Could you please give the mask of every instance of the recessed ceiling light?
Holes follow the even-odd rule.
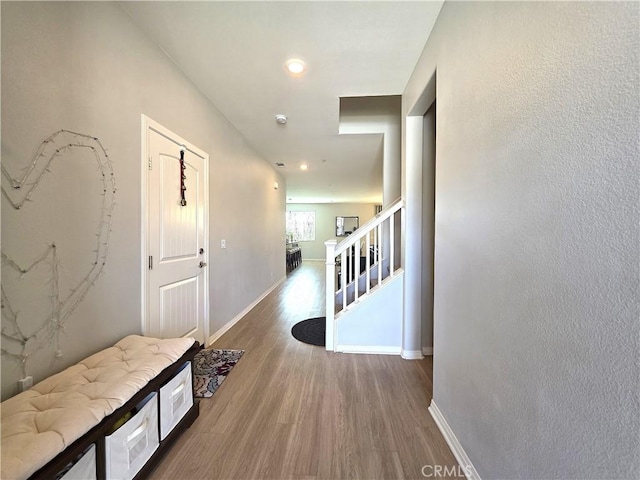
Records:
[[[306,164],[301,164],[300,167],[300,169],[304,171],[308,170],[308,165]]]
[[[284,114],[276,114],[275,117],[276,123],[281,124],[283,124],[282,125],[287,123],[287,116]]]
[[[285,66],[288,72],[294,75],[298,75],[302,74],[305,70],[305,64],[302,60],[293,58],[286,61]]]

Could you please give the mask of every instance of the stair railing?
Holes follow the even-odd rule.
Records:
[[[350,305],[358,303],[360,298],[370,293],[371,289],[379,286],[386,277],[393,277],[399,265],[396,259],[398,250],[396,244],[396,215],[401,216],[404,209],[404,201],[400,198],[372,218],[339,243],[335,238],[325,242],[326,250],[326,350],[334,351],[336,311],[345,311]],[[365,255],[364,269],[361,266],[361,252],[364,248]],[[336,306],[336,297],[341,297],[341,301]],[[364,287],[361,293],[359,286],[364,281]],[[376,277],[372,288],[372,273]],[[336,290],[336,279],[339,279],[339,285]],[[338,264],[339,270],[335,271]]]

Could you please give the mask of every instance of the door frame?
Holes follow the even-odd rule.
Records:
[[[403,118],[405,137],[405,159],[402,172],[403,186],[403,197],[405,201],[405,213],[403,217],[402,236],[404,240],[402,263],[405,269],[405,283],[402,357],[406,359],[420,358],[424,355],[435,355],[435,348],[425,348],[422,344],[422,297],[423,291],[421,270],[422,266],[423,204],[423,147],[424,116],[437,97],[436,91],[437,83],[437,70],[434,69],[422,92]]]
[[[141,118],[141,330],[143,335],[149,335],[150,321],[148,317],[149,311],[149,272],[148,263],[149,249],[148,245],[149,241],[149,207],[148,203],[149,187],[149,172],[150,152],[148,131],[153,130],[166,137],[177,142],[196,154],[204,158],[204,242],[205,251],[203,261],[209,265],[209,269],[204,272],[204,313],[203,324],[204,340],[205,347],[209,337],[209,274],[210,268],[209,255],[209,155],[183,138],[142,113]]]

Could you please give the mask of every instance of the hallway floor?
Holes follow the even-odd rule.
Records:
[[[213,348],[245,349],[245,354],[212,398],[200,400],[200,418],[179,439],[150,477],[156,479],[396,479],[448,478],[434,475],[434,465],[451,470],[457,463],[427,410],[431,398],[432,382],[432,359],[406,361],[397,356],[336,354],[297,341],[290,334],[291,327],[300,320],[324,315],[324,264],[320,262],[305,262],[220,339],[214,343]]]

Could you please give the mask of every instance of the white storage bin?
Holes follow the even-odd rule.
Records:
[[[183,367],[181,371],[174,376],[171,380],[160,389],[160,437],[163,441],[193,405],[193,388],[192,379],[191,362],[187,362]]]
[[[93,443],[83,456],[59,479],[62,480],[94,480],[97,478],[96,471],[96,447]]]
[[[130,419],[111,435],[105,437],[105,449],[106,477],[110,480],[127,480],[133,478],[145,464],[159,446],[158,425],[158,412],[157,393],[152,393],[142,403],[146,402],[142,408]]]

